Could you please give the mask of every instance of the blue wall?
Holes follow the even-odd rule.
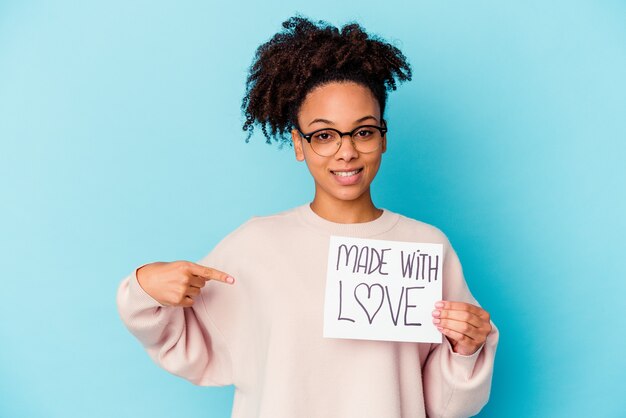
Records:
[[[252,215],[270,214],[312,200],[313,184],[305,165],[296,162],[291,149],[266,145],[260,131],[245,145],[240,108],[246,72],[256,47],[271,37],[294,11],[339,25],[355,18],[370,32],[397,43],[414,67],[414,79],[388,96],[389,148],[373,188],[375,204],[439,226],[449,237],[461,259],[470,288],[502,331],[491,398],[480,417],[618,417],[626,408],[622,381],[626,371],[623,299],[625,284],[624,250],[626,103],[626,5],[624,1],[492,1],[322,1],[194,2],[105,1],[98,2],[0,1],[0,272],[0,417],[229,417],[233,388],[199,388],[156,367],[119,320],[114,295],[120,280],[145,261],[199,260],[225,235]]]

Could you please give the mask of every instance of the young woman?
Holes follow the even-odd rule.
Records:
[[[312,202],[269,216],[253,217],[227,236],[203,260],[148,263],[140,266],[119,285],[117,301],[121,319],[159,366],[198,385],[235,385],[232,417],[464,417],[478,413],[489,397],[498,333],[487,312],[481,308],[468,289],[458,257],[444,233],[436,227],[375,206],[369,189],[388,145],[388,128],[384,116],[387,90],[396,88],[395,79],[410,80],[412,71],[403,54],[392,45],[368,36],[358,24],[348,24],[338,29],[321,21],[316,24],[298,15],[282,23],[284,29],[258,48],[247,82],[247,92],[242,106],[247,118],[243,128],[251,132],[255,122],[260,124],[269,143],[272,136],[293,145],[297,160],[306,162],[316,187]],[[443,300],[433,307],[432,320],[445,337],[442,344],[323,338],[325,280],[330,235],[443,244]]]

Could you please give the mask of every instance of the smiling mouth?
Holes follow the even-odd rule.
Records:
[[[347,177],[352,176],[357,174],[363,170],[363,168],[360,168],[355,170],[349,171],[331,171],[332,174],[343,177]]]

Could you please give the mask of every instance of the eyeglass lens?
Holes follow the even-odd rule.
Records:
[[[323,156],[327,156],[334,155],[340,147],[342,143],[340,133],[334,129],[330,128],[316,131],[312,134],[310,143],[315,152]],[[375,151],[380,145],[382,137],[380,130],[375,127],[370,127],[364,126],[357,129],[352,136],[352,141],[358,152],[367,153]]]

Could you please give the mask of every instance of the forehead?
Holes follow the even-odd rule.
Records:
[[[331,121],[335,124],[350,124],[366,115],[373,115],[380,120],[380,111],[378,102],[369,88],[361,84],[353,82],[330,82],[316,87],[309,92],[302,103],[298,116],[300,123],[306,126],[313,120],[319,118]]]

